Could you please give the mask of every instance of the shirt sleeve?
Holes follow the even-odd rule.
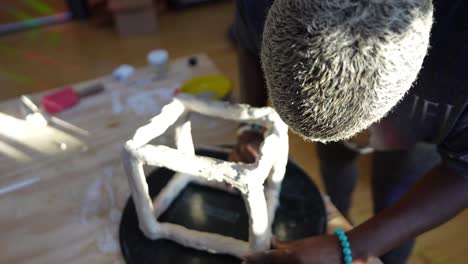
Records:
[[[465,108],[453,127],[448,135],[444,140],[438,147],[438,150],[442,158],[442,162],[450,169],[457,174],[463,177],[468,180],[468,110],[466,106]]]

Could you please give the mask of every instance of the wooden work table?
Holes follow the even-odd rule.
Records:
[[[84,99],[77,105],[53,118],[48,126],[25,120],[25,116],[20,109],[18,98],[0,103],[0,236],[0,263],[123,263],[117,237],[120,214],[129,195],[128,184],[121,165],[120,156],[123,143],[131,137],[136,129],[147,122],[170,98],[170,92],[192,77],[203,74],[220,73],[206,55],[196,55],[198,62],[197,66],[189,67],[186,57],[173,61],[167,79],[142,83],[135,80],[147,79],[154,74],[150,68],[138,69],[133,80],[126,84],[115,81],[109,76],[73,85],[73,89],[80,90],[98,83],[103,84],[107,90],[99,94]],[[199,145],[234,144],[236,124],[195,115],[193,125],[194,142]],[[330,230],[337,225],[349,229],[350,225],[326,198]],[[42,94],[29,95],[34,102],[39,102]],[[161,143],[170,143],[167,137],[162,137]]]

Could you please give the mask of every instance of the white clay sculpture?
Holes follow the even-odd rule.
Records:
[[[141,230],[149,239],[169,239],[185,246],[214,253],[229,254],[238,257],[251,253],[269,249],[271,240],[271,226],[274,218],[288,157],[288,128],[272,107],[253,108],[247,105],[231,104],[226,102],[202,100],[186,94],[179,94],[156,116],[146,125],[138,129],[132,139],[126,142],[123,153],[123,162],[127,175]],[[249,216],[249,242],[216,234],[192,230],[176,224],[157,222],[158,217],[166,210],[179,194],[191,181],[216,188],[227,189],[223,182],[233,186],[239,190],[246,204]],[[265,139],[260,147],[259,156],[256,162],[251,164],[229,162],[217,159],[195,155],[191,132],[191,123],[188,118],[189,112],[196,112],[209,116],[247,123],[254,123],[266,127]],[[164,167],[177,172],[153,202],[149,195],[143,165]],[[156,146],[147,144],[152,140],[162,135],[171,125],[175,125],[175,149],[161,145]]]

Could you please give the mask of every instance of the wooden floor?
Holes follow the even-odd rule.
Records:
[[[0,100],[11,98],[19,95],[66,85],[108,74],[117,66],[124,63],[140,66],[146,64],[146,53],[153,49],[163,48],[168,50],[173,58],[201,52],[207,53],[227,77],[238,87],[238,74],[235,48],[227,38],[227,30],[233,18],[233,6],[230,0],[226,2],[192,9],[188,11],[164,14],[160,19],[161,29],[160,34],[126,39],[119,38],[110,28],[76,22],[12,34],[0,37]],[[467,263],[468,255],[468,245],[465,238],[468,234],[468,212],[466,209],[461,215],[436,230],[429,232],[418,239],[418,243],[410,262],[411,264],[442,263]],[[370,168],[369,157],[362,157],[360,161],[361,179],[353,197],[354,203],[351,214],[352,221],[358,224],[371,216],[369,177]],[[291,137],[291,155],[313,178],[322,187],[318,173],[318,165],[313,144],[304,142],[296,136]]]

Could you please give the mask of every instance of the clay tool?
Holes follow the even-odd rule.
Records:
[[[40,181],[41,179],[38,177],[34,177],[23,181],[14,183],[0,188],[0,195],[2,195],[8,193],[24,188],[33,184]]]
[[[81,99],[101,93],[105,90],[104,86],[100,84],[95,84],[95,85],[82,89],[79,91],[75,91],[72,87],[68,87],[64,88],[42,97],[42,103],[46,112],[50,114],[54,114],[65,110],[77,104]]]
[[[47,126],[48,122],[46,115],[40,110],[28,96],[24,95],[23,94],[20,98],[20,108],[26,120],[33,123],[37,124],[40,126]]]

